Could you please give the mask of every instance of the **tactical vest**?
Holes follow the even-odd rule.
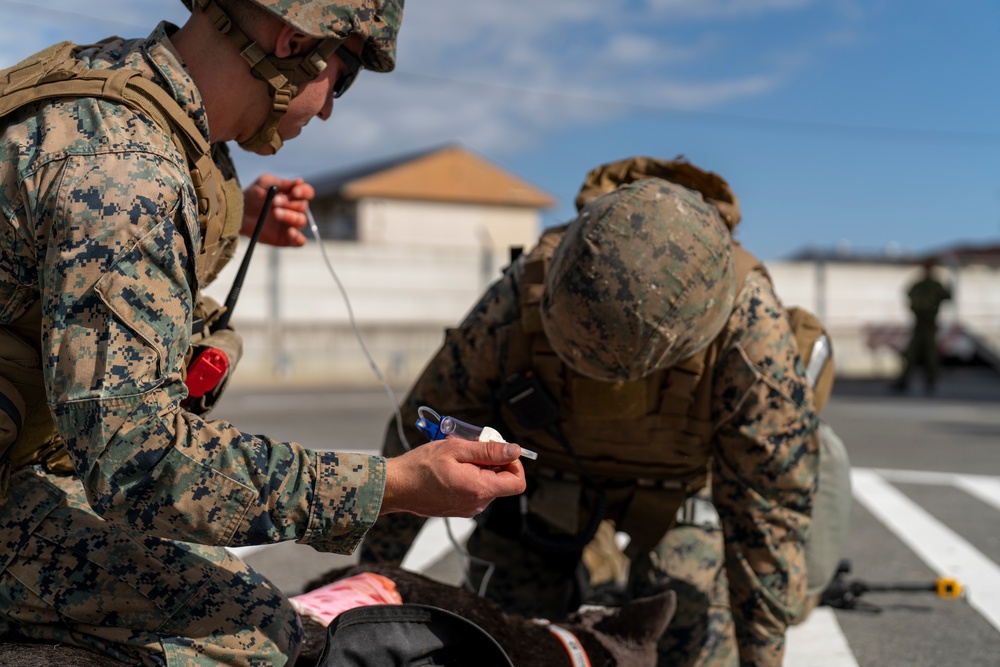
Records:
[[[227,150],[220,144],[214,150],[188,115],[166,91],[134,70],[89,70],[76,55],[84,48],[64,41],[48,48],[8,69],[0,71],[0,122],[27,105],[64,98],[99,98],[126,106],[154,121],[184,155],[196,195],[201,241],[196,262],[196,272],[201,286],[210,282],[234,254],[242,220],[242,192]],[[37,302],[16,321],[0,327],[0,504],[4,497],[5,477],[9,471],[28,464],[43,463],[51,470],[68,472],[72,470],[47,405],[40,360],[41,304]],[[202,317],[210,321],[212,314],[202,313]]]
[[[927,327],[935,324],[941,304],[949,298],[949,292],[943,285],[933,278],[929,276],[922,279],[910,287],[908,294],[911,309],[918,324]]]
[[[501,378],[532,372],[559,406],[558,427],[587,471],[581,471],[561,441],[544,430],[524,428],[506,403],[499,406],[502,423],[514,440],[539,452],[539,464],[528,463],[537,478],[567,482],[587,474],[606,491],[609,508],[607,516],[632,537],[636,549],[650,548],[669,527],[686,497],[706,485],[714,427],[711,410],[713,369],[721,356],[725,330],[705,349],[680,364],[633,381],[603,382],[584,377],[562,362],[543,333],[539,310],[546,270],[562,234],[559,228],[545,233],[534,250],[525,259],[519,298],[520,318],[511,324],[505,350],[501,350]],[[753,270],[771,280],[761,262],[734,241],[737,286],[741,286]],[[546,507],[544,498],[533,506],[532,511],[572,532],[555,514],[567,508],[565,500],[560,508]]]

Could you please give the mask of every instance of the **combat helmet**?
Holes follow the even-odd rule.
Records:
[[[731,237],[716,208],[705,202],[699,193],[661,179],[645,179],[631,182],[590,201],[567,228],[545,273],[540,313],[545,335],[560,358],[580,374],[604,381],[623,381],[637,379],[691,357],[715,339],[729,318],[735,295],[736,272]]]
[[[700,168],[689,161],[681,154],[671,160],[642,156],[636,156],[600,165],[589,171],[575,200],[578,212],[591,199],[632,181],[648,178],[661,178],[701,193],[707,202],[716,208],[729,229],[734,230],[741,218],[739,201],[728,182],[718,174]]]
[[[322,40],[310,54],[282,59],[267,54],[237,26],[215,0],[181,0],[191,10],[192,3],[208,16],[216,29],[232,41],[256,77],[268,83],[272,98],[272,110],[264,125],[252,139],[240,144],[245,150],[254,151],[269,144],[276,152],[283,144],[277,133],[278,123],[301,85],[319,76],[326,66],[330,56],[337,53],[355,73],[361,68],[382,72],[392,71],[395,66],[396,41],[402,18],[404,0],[245,0],[262,8],[303,34]],[[347,48],[339,49],[343,42],[354,33],[364,38],[360,61]]]

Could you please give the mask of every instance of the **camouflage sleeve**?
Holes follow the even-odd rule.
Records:
[[[384,459],[354,454],[318,453],[298,445],[242,433],[227,422],[203,420],[179,406],[187,394],[181,373],[190,333],[198,228],[193,196],[184,168],[155,152],[136,150],[65,158],[47,163],[25,182],[21,189],[30,194],[37,235],[46,243],[37,261],[43,314],[44,372],[50,408],[93,508],[104,518],[161,537],[212,545],[242,545],[298,540],[325,551],[352,551],[379,512],[385,475]]]
[[[425,437],[414,425],[418,417],[417,408],[427,405],[443,416],[449,415],[480,426],[489,425],[499,366],[497,344],[498,334],[514,315],[517,300],[516,287],[520,264],[516,264],[503,278],[492,286],[470,312],[459,327],[446,330],[445,341],[418,378],[401,407],[405,436],[408,446],[416,446],[426,441]],[[385,562],[397,565],[402,561],[424,523],[424,518],[405,513],[383,515],[366,536],[361,549],[361,562]],[[386,457],[399,455],[406,450],[393,417],[387,428],[383,452]]]
[[[716,370],[714,407],[719,423],[715,436],[715,454],[712,483],[713,497],[724,526],[726,572],[742,665],[778,667],[782,664],[785,631],[790,619],[798,613],[806,597],[804,542],[808,531],[817,471],[818,441],[816,435],[818,420],[812,409],[811,394],[784,309],[767,280],[757,273],[749,274],[725,332],[725,347]]]

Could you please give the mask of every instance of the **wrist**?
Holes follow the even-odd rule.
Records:
[[[403,511],[405,507],[404,499],[406,495],[407,474],[400,458],[385,458],[385,480],[381,506],[379,515]]]

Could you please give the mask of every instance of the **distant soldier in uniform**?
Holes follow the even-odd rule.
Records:
[[[637,158],[595,168],[578,198],[579,218],[545,232],[535,248],[517,258],[444,342],[409,394],[403,409],[404,431],[411,446],[423,440],[413,425],[420,405],[474,424],[487,425],[539,452],[537,461],[527,461],[528,491],[518,499],[500,499],[479,520],[466,548],[474,558],[470,584],[514,612],[558,620],[580,603],[592,574],[580,566],[581,560],[607,564],[607,536],[617,530],[629,534],[630,593],[639,595],[673,587],[681,605],[660,646],[660,665],[781,666],[786,626],[801,613],[806,597],[804,552],[817,477],[818,418],[787,316],[761,264],[732,240],[730,228],[740,220],[737,202],[725,181],[686,162]],[[362,561],[400,562],[421,525],[419,518],[398,515],[376,525],[361,546]],[[386,431],[385,454],[405,450],[393,422]]]
[[[87,647],[132,665],[283,665],[296,661],[303,625],[283,593],[223,547],[294,540],[324,551],[350,553],[380,514],[407,510],[425,515],[474,516],[497,496],[519,493],[525,486],[517,445],[443,441],[394,459],[322,451],[243,432],[227,422],[204,418],[222,384],[195,398],[184,383],[190,360],[207,347],[222,349],[234,365],[241,349],[237,334],[218,325],[221,309],[199,293],[233,254],[238,233],[252,230],[270,184],[281,190],[260,239],[279,245],[300,245],[311,186],[264,176],[242,193],[223,142],[234,140],[247,150],[271,154],[315,116],[325,120],[361,69],[392,70],[403,0],[194,0],[193,14],[181,29],[163,22],[144,40],[111,39],[94,46],[57,45],[0,73],[0,304],[0,634]]]
[[[893,387],[898,391],[903,392],[907,390],[913,372],[918,368],[923,368],[926,393],[933,393],[939,374],[940,363],[937,342],[937,319],[942,302],[951,299],[951,291],[933,276],[936,263],[932,258],[923,263],[923,276],[908,288],[907,295],[909,306],[914,318],[911,336],[905,354],[904,369]]]

